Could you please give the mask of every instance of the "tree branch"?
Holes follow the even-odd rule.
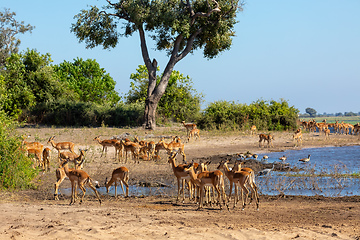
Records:
[[[208,1],[207,2],[208,7],[209,11],[207,13],[201,12],[194,13],[194,12],[191,7],[190,4],[189,0],[187,0],[187,4],[189,9],[190,9],[190,13],[191,19],[190,24],[192,25],[194,24],[197,17],[209,17],[212,13],[217,12],[221,12],[221,9],[217,1],[216,0],[212,0],[213,3],[215,3],[215,8],[211,8],[211,7]]]

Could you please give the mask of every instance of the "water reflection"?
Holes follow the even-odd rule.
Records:
[[[288,158],[286,161],[292,167],[297,167],[303,169],[299,174],[315,173],[316,174],[334,174],[339,177],[326,177],[302,176],[286,175],[293,172],[280,172],[272,171],[269,175],[256,177],[256,182],[259,189],[259,193],[263,194],[272,195],[282,194],[289,195],[301,195],[312,196],[316,195],[331,196],[349,196],[360,195],[360,178],[342,178],[340,174],[360,173],[360,166],[358,162],[360,159],[360,146],[346,146],[344,147],[310,148],[298,150],[291,150],[283,152],[277,152],[267,153],[269,163],[282,162],[278,159],[284,155]],[[151,187],[129,186],[129,196],[144,196],[153,195],[176,196],[177,192],[177,186],[163,187]],[[311,153],[311,160],[307,163],[302,163],[297,160],[308,156]],[[71,189],[61,189],[62,194],[71,195]],[[97,190],[102,194],[107,194],[104,186]],[[118,195],[124,196],[120,186],[118,186]],[[111,186],[109,195],[114,195],[114,186]],[[90,188],[86,194],[93,194]]]

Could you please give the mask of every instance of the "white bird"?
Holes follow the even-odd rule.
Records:
[[[284,162],[287,158],[284,154],[283,156],[278,159]]]
[[[310,153],[307,158],[300,159],[299,161],[304,162],[309,162],[310,160],[310,155],[311,157]]]
[[[273,167],[270,169],[265,169],[259,172],[258,175],[261,176],[268,175],[274,168],[274,164],[273,162]]]

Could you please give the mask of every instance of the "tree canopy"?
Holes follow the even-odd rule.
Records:
[[[140,39],[142,56],[148,72],[148,87],[144,119],[146,128],[154,129],[156,127],[155,114],[157,106],[166,89],[175,64],[192,52],[199,49],[203,49],[203,56],[210,59],[216,57],[219,53],[230,49],[232,42],[232,38],[235,34],[234,29],[237,11],[242,9],[243,3],[239,0],[192,0],[165,0],[160,1],[140,0],[122,0],[115,2],[106,0],[107,4],[101,10],[96,6],[92,6],[87,10],[83,10],[75,17],[76,21],[72,26],[72,30],[80,41],[84,41],[89,49],[102,44],[104,49],[116,47],[120,36],[129,36],[138,31]],[[169,59],[158,83],[157,81],[157,59],[151,60],[146,41],[146,31],[155,42],[156,49],[167,51]],[[119,28],[119,23],[122,23],[122,28]]]
[[[18,53],[18,48],[21,42],[16,36],[19,34],[23,34],[27,32],[31,32],[35,28],[29,24],[25,25],[23,21],[20,22],[15,19],[16,13],[14,12],[10,12],[10,9],[5,8],[3,12],[0,12],[0,70],[4,66],[6,58],[10,56],[12,52],[13,53]]]
[[[109,103],[113,105],[117,103],[120,99],[117,92],[115,90],[115,85],[116,83],[113,79],[104,69],[100,67],[99,63],[92,59],[88,59],[84,61],[82,58],[76,58],[73,63],[66,61],[54,66],[54,68],[59,78],[62,82],[66,83],[69,88],[74,91],[76,100],[87,102],[92,102],[100,104]]]

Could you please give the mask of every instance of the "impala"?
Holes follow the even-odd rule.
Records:
[[[49,172],[50,170],[50,166],[51,152],[50,148],[45,148],[42,153],[43,157],[43,168],[44,172],[45,170]]]
[[[251,133],[251,135],[254,135],[257,130],[256,125],[252,125],[250,129]]]
[[[250,171],[251,172],[241,169],[241,163],[238,170],[237,168],[237,171],[230,171],[227,165],[228,161],[221,161],[217,169],[223,168],[225,174],[228,178],[230,183],[230,189],[228,201],[230,201],[231,197],[233,183],[235,185],[235,189],[234,208],[235,208],[237,201],[238,198],[237,187],[241,188],[242,209],[243,211],[246,205],[247,196],[249,192],[249,191],[246,186],[247,185],[249,186],[255,198],[257,209],[258,211],[259,207],[259,199],[257,191],[257,186],[255,185],[254,178],[254,174],[251,168]],[[243,194],[243,190],[245,193],[245,200],[244,202]]]
[[[74,162],[75,168],[78,162],[83,162],[82,160],[85,155],[85,153],[87,150],[88,149],[81,150],[83,149],[79,149],[80,153],[79,155],[78,155],[74,153],[65,151],[60,153],[60,160],[68,160],[72,162]],[[81,167],[82,169],[82,166]]]
[[[180,153],[183,157],[183,161],[186,161],[186,156],[184,152],[184,144],[182,144],[180,138],[176,137],[176,140],[174,140],[168,144],[163,140],[161,140],[159,141],[159,145],[163,147],[167,152],[169,156],[175,151],[180,152]]]
[[[93,180],[91,178],[86,172],[82,170],[76,169],[70,171],[68,167],[68,160],[64,160],[60,167],[63,167],[66,174],[71,182],[72,189],[71,200],[70,205],[75,203],[76,199],[76,184],[77,184],[83,193],[82,197],[81,198],[80,203],[82,203],[85,195],[86,193],[85,185],[88,185],[94,192],[99,201],[99,202],[101,206],[101,200],[99,195],[96,189],[92,184]]]
[[[197,128],[196,124],[192,123],[185,123],[185,121],[182,121],[182,123],[186,129],[187,133],[193,129],[196,129]]]
[[[123,146],[123,148],[125,152],[125,156],[126,158],[125,163],[127,162],[127,158],[129,150],[131,153],[132,151],[132,155],[135,160],[135,162],[139,159],[139,155],[140,145],[137,143],[133,143],[135,142],[121,140],[120,142]]]
[[[261,143],[263,142],[263,147],[265,143],[266,140],[267,142],[268,147],[272,146],[273,147],[272,139],[273,140],[275,140],[273,136],[271,134],[265,135],[267,134],[259,134],[259,147],[261,147]]]
[[[177,179],[178,190],[177,201],[176,199],[177,203],[179,200],[180,192],[182,192],[183,196],[183,202],[185,201],[184,184],[186,179],[188,183],[189,182],[191,178],[187,171],[186,173],[184,170],[188,165],[183,164],[177,166],[175,162],[175,160],[177,153],[173,153],[175,154],[170,155],[168,159],[168,163],[170,163],[175,176]],[[190,198],[191,200],[192,193],[192,189],[190,184],[189,187]]]
[[[53,137],[50,137],[47,143],[50,143],[58,152],[59,162],[60,160],[60,150],[69,150],[73,153],[75,153],[74,150],[75,144],[71,142],[63,142],[55,143],[53,139],[55,138],[55,136],[51,136]]]
[[[301,131],[298,132],[298,131],[294,133],[293,136],[293,140],[297,142],[295,142],[295,147],[299,146],[300,145],[301,147],[302,143],[303,136]]]
[[[56,177],[57,179],[55,185],[54,199],[57,200],[59,200],[58,195],[58,190],[60,185],[64,180],[67,176],[65,172],[64,167],[60,167],[56,169]],[[76,169],[80,169],[82,168],[83,160],[81,162],[75,165],[75,169],[71,168],[69,170],[70,172]]]
[[[193,129],[189,132],[188,137],[188,142],[190,142],[190,138],[194,138],[195,136],[195,140],[200,139],[200,130],[196,128],[197,129]]]
[[[117,182],[120,182],[120,185],[124,194],[125,194],[125,198],[129,196],[129,187],[128,183],[129,179],[129,170],[125,167],[120,167],[118,168],[113,170],[111,179],[110,180],[110,181],[105,180],[105,184],[107,192],[108,194],[110,186],[114,183],[115,183],[115,199],[117,196]],[[126,190],[126,195],[123,186],[123,184],[125,184]]]
[[[100,140],[100,136],[96,136],[93,140],[98,142],[103,147],[102,152],[100,157],[102,157],[102,156],[105,150],[105,155],[107,152],[107,147],[115,147],[115,159],[117,155],[117,153],[116,146],[115,146],[117,142],[118,142],[120,141],[116,139]]]
[[[197,174],[195,173],[193,164],[190,164],[186,169],[185,167],[185,172],[188,172],[192,180],[196,185],[200,187],[200,201],[198,209],[204,208],[203,207],[203,202],[205,191],[205,187],[207,186],[214,187],[218,195],[218,203],[220,207],[220,209],[222,209],[221,202],[221,198],[223,201],[223,203],[227,208],[229,210],[228,206],[226,202],[223,173],[222,172],[218,170],[210,172],[204,172]]]

